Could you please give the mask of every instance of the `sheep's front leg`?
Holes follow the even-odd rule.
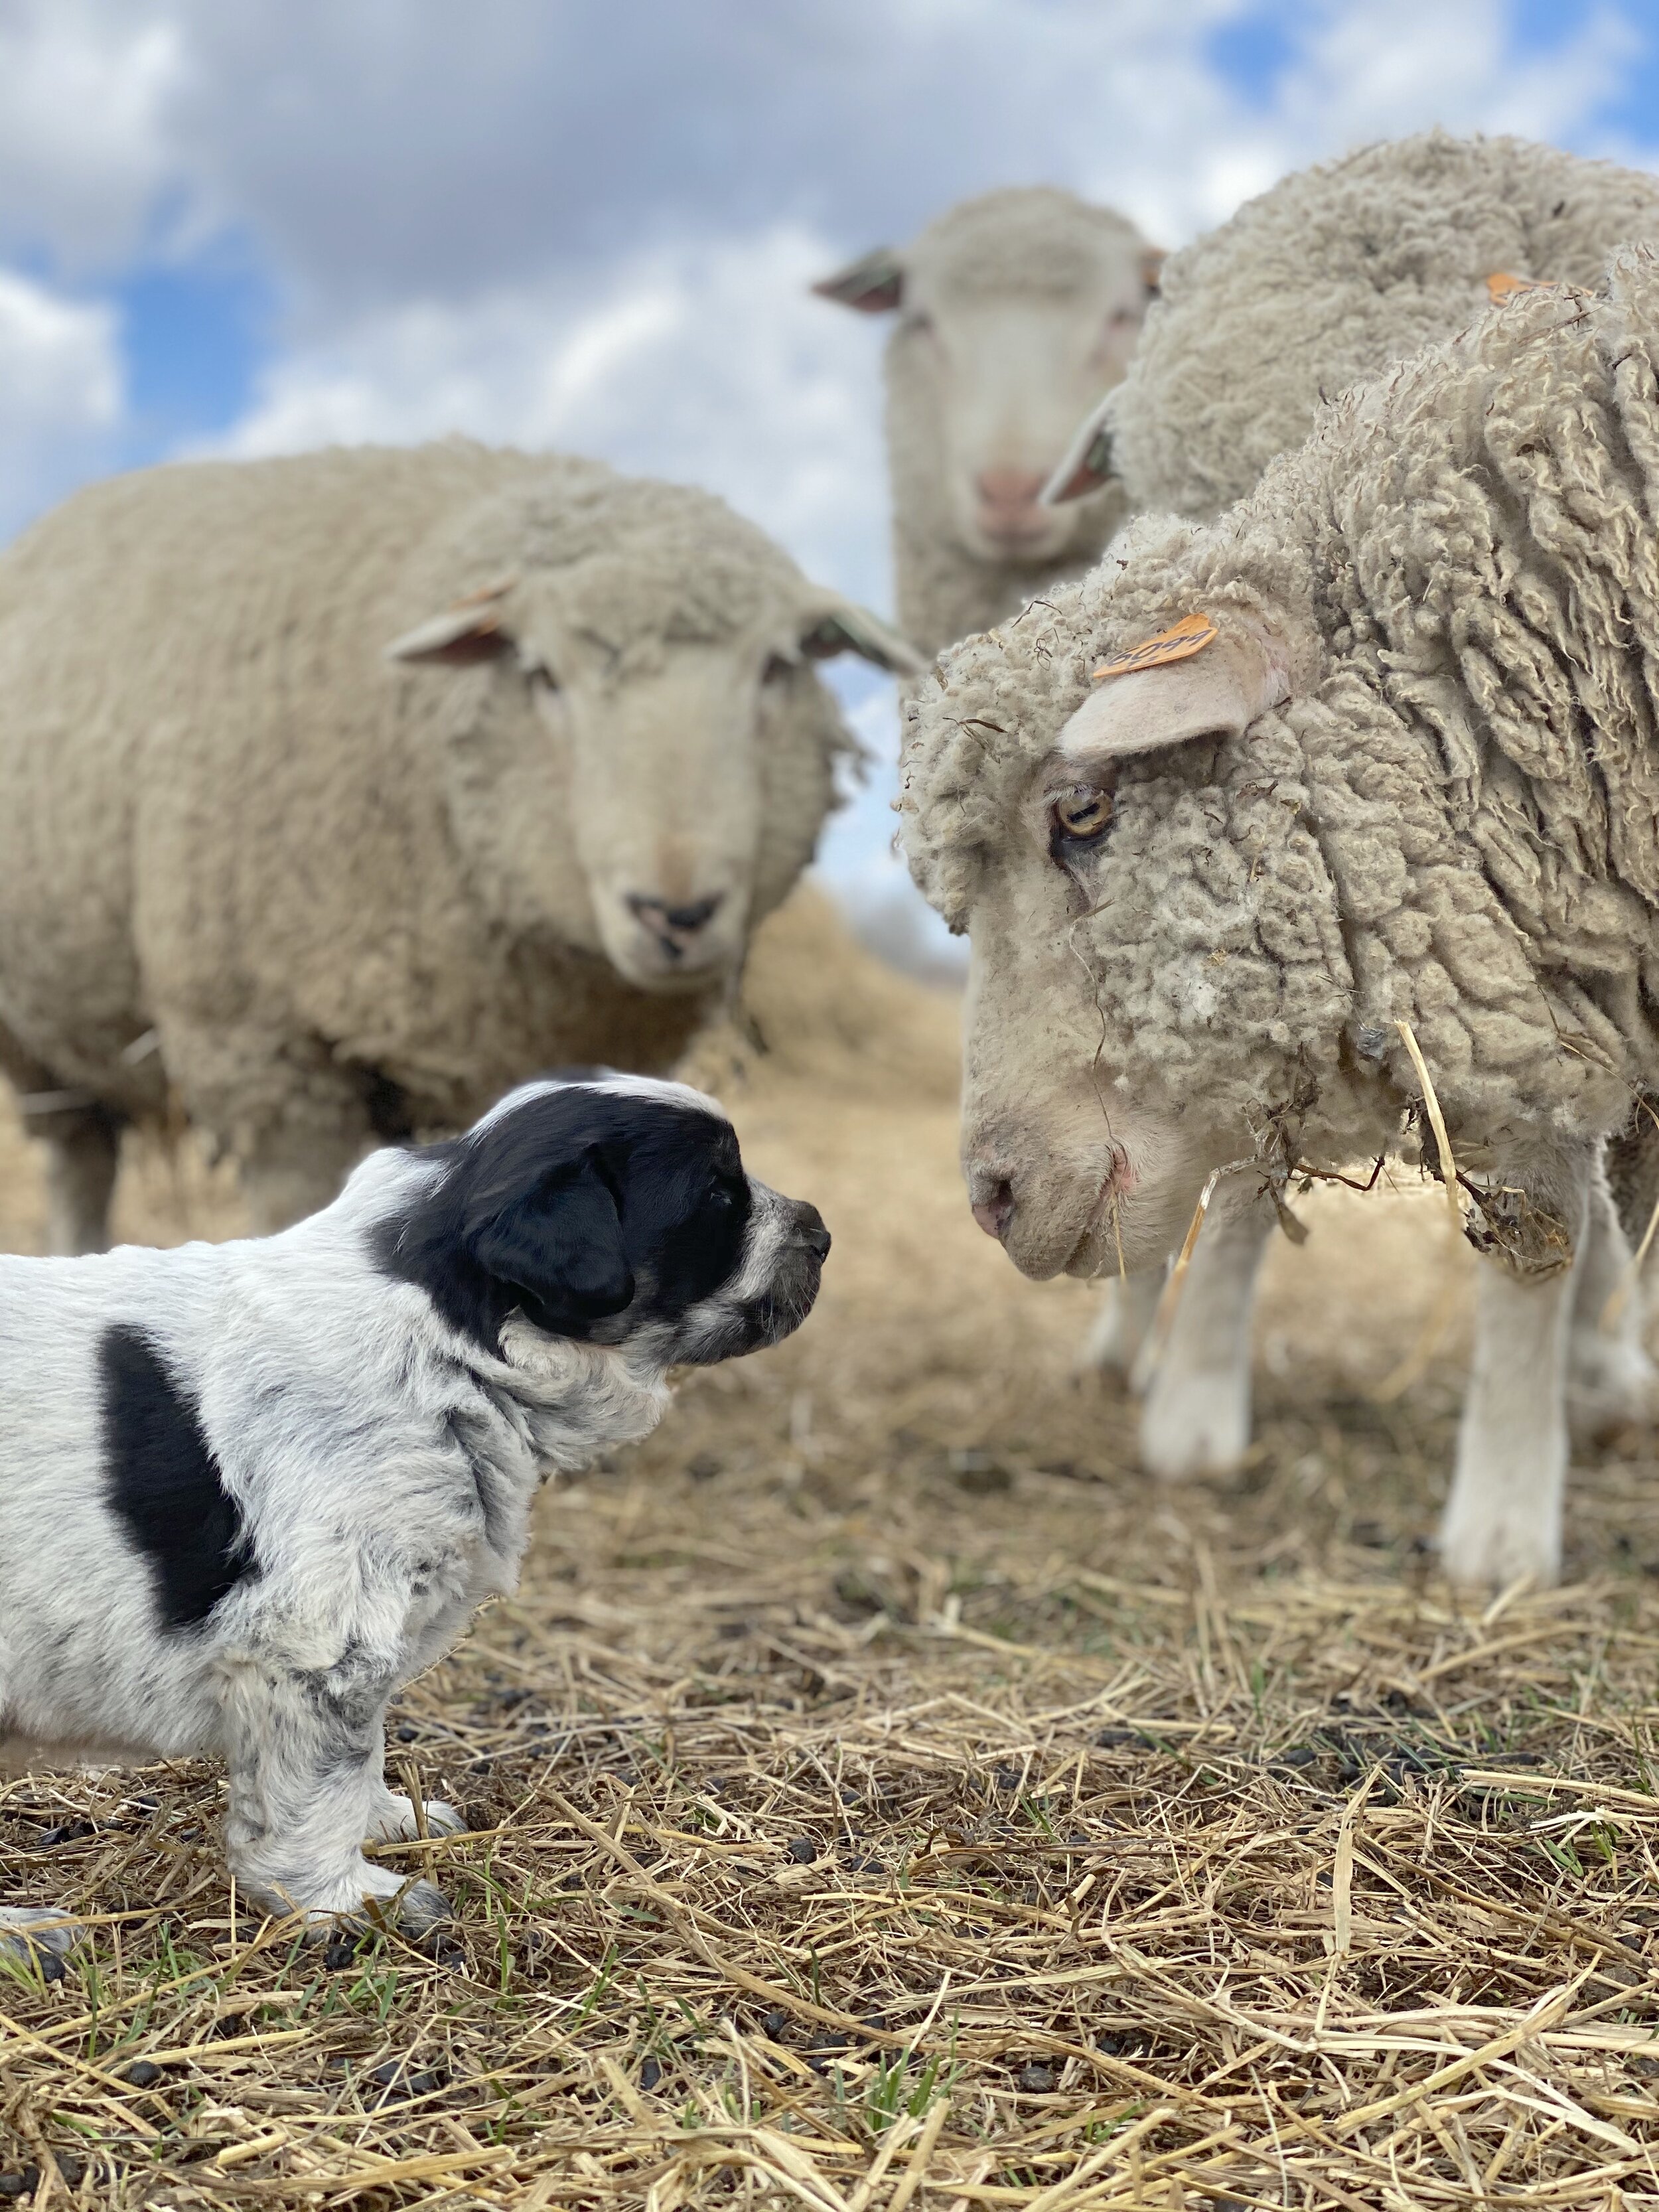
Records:
[[[1569,1333],[1574,1296],[1573,1273],[1566,1270],[1541,1280],[1516,1278],[1495,1261],[1483,1265],[1479,1283],[1474,1360],[1459,1437],[1455,1477],[1443,1522],[1440,1553],[1447,1575],[1460,1584],[1503,1587],[1525,1573],[1545,1583],[1557,1580],[1560,1565],[1563,1497],[1570,1456],[1565,1401]]]
[[[1213,1206],[1194,1249],[1168,1340],[1148,1386],[1140,1427],[1139,1457],[1149,1472],[1166,1479],[1229,1470],[1239,1465],[1249,1446],[1251,1419],[1251,1321],[1255,1279],[1276,1215],[1266,1194],[1224,1211]]]
[[[365,1837],[400,1831],[407,1800],[396,1800],[383,1782],[385,1704],[392,1683],[336,1680],[333,1675],[264,1665],[239,1668],[226,1705],[230,1796],[225,1836],[229,1863],[241,1887],[273,1913],[302,1911],[311,1921],[362,1913],[367,1901],[386,1905],[403,1890],[398,1910],[402,1923],[418,1930],[448,1911],[442,1893],[423,1880],[404,1887],[404,1875],[371,1863],[362,1853]]]
[[[1121,1374],[1139,1388],[1136,1372],[1143,1349],[1147,1344],[1165,1279],[1162,1273],[1147,1273],[1124,1277],[1109,1277],[1103,1285],[1101,1306],[1076,1360],[1076,1370],[1080,1376],[1093,1372]]]

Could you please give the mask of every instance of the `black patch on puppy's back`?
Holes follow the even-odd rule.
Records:
[[[114,1323],[105,1331],[99,1350],[105,1452],[110,1504],[150,1565],[163,1621],[175,1629],[201,1623],[242,1577],[258,1571],[235,1504],[225,1490],[193,1400],[170,1373],[150,1340],[135,1326]]]

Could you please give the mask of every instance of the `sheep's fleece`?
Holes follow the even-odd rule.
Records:
[[[1036,507],[1035,496],[1082,409],[1121,377],[1136,340],[1159,257],[1123,216],[1048,186],[1002,189],[951,207],[898,253],[883,249],[817,287],[823,294],[862,307],[899,311],[885,355],[886,417],[897,617],[906,637],[927,653],[1011,616],[1056,579],[1078,576],[1097,556],[1127,511],[1115,484],[1060,512]],[[982,469],[1030,470],[1031,521],[1042,533],[1028,549],[1003,550],[981,541],[971,513],[974,480]],[[955,355],[946,370],[935,343],[948,337]]]
[[[1005,1242],[1029,1273],[1086,1272],[1152,1264],[1178,1241],[1208,1172],[1241,1158],[1340,1164],[1390,1142],[1421,1087],[1397,1023],[1408,1022],[1425,1059],[1462,1168],[1486,1170],[1522,1196],[1490,1194],[1474,1218],[1479,1237],[1536,1274],[1566,1255],[1582,1218],[1581,1164],[1659,1080],[1659,263],[1642,247],[1618,257],[1602,292],[1528,291],[1328,411],[1307,446],[1273,464],[1252,496],[1211,525],[1146,517],[1127,530],[1099,569],[1016,625],[957,647],[911,706],[901,802],[909,864],[929,901],[975,941],[966,1069],[969,1166],[1013,1192]],[[1158,736],[1160,679],[1207,667],[1205,657],[1090,686],[1097,665],[1200,611],[1218,626],[1209,668],[1255,667],[1262,687],[1247,711]],[[1085,848],[1060,841],[1050,807],[1070,774],[1106,798],[1110,829]],[[1118,718],[1109,760],[1060,753],[1062,733],[1084,702]],[[1550,1547],[1521,1543],[1528,1568],[1551,1569]],[[1486,1556],[1476,1543],[1460,1554],[1473,1579]]]
[[[1247,494],[1270,459],[1306,439],[1320,403],[1463,328],[1489,304],[1488,278],[1501,276],[1594,285],[1617,246],[1659,237],[1659,179],[1514,137],[1459,139],[1437,130],[1288,176],[1217,228],[1166,259],[1133,362],[1102,411],[1110,435],[1110,464],[1132,509],[1211,517]]]
[[[240,1165],[257,1221],[271,1227],[323,1203],[374,1137],[463,1126],[514,1082],[552,1064],[603,1061],[651,1072],[670,1066],[729,983],[750,927],[781,901],[811,857],[850,737],[811,662],[847,647],[907,671],[919,665],[881,624],[806,578],[769,538],[706,493],[453,440],[414,450],[347,449],[276,461],[165,466],[88,489],[24,535],[0,567],[0,1056],[53,1147],[55,1248],[97,1245],[120,1120],[182,1109]]]

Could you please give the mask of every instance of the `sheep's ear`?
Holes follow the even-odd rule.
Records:
[[[527,1316],[536,1325],[556,1334],[616,1314],[630,1304],[636,1285],[625,1254],[617,1202],[590,1158],[570,1168],[555,1171],[466,1235],[471,1255],[489,1276],[522,1292]]]
[[[895,250],[880,246],[811,286],[812,293],[866,313],[880,313],[896,309],[902,303],[904,278],[903,266]]]
[[[449,666],[466,665],[489,660],[515,647],[517,641],[508,628],[500,603],[518,580],[510,576],[468,594],[441,612],[398,637],[383,649],[388,661]]]
[[[830,611],[810,617],[799,637],[803,656],[811,660],[830,659],[849,651],[883,670],[900,676],[917,676],[930,664],[902,635],[867,610],[849,602],[838,602]]]
[[[1113,440],[1109,423],[1110,398],[1108,394],[1085,419],[1051,477],[1039,495],[1040,503],[1054,507],[1085,497],[1116,478],[1113,463]]]
[[[1264,712],[1290,696],[1290,682],[1285,659],[1256,634],[1222,638],[1212,632],[1212,641],[1185,657],[1108,677],[1066,722],[1057,748],[1063,759],[1092,762],[1177,745],[1200,738],[1237,738]]]

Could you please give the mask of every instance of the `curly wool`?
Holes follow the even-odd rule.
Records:
[[[1659,179],[1514,137],[1459,139],[1437,130],[1291,175],[1165,263],[1136,356],[1109,405],[1114,465],[1133,509],[1211,517],[1247,494],[1270,459],[1304,441],[1321,403],[1463,328],[1489,305],[1487,277],[1498,274],[1593,286],[1618,245],[1659,237]]]
[[[1659,676],[1659,261],[1639,247],[1619,256],[1599,296],[1566,289],[1525,294],[1328,411],[1307,446],[1273,464],[1251,497],[1208,526],[1153,517],[1130,527],[1102,566],[1035,617],[957,648],[913,704],[903,765],[903,842],[919,886],[961,928],[985,868],[1010,863],[1027,793],[1100,660],[1197,609],[1234,634],[1251,617],[1292,640],[1319,672],[1236,739],[1200,740],[1124,760],[1097,902],[1075,926],[1105,1028],[1105,1060],[1128,1095],[1172,1103],[1198,1091],[1224,1116],[1253,1121],[1312,1079],[1321,1096],[1306,1140],[1335,1156],[1388,1138],[1399,1102],[1419,1090],[1395,1024],[1412,1023],[1453,1127],[1480,1139],[1517,1119],[1595,1136],[1623,1120],[1632,1087],[1659,1082],[1659,751],[1652,694]]]
[[[1080,504],[1072,538],[1058,558],[1036,562],[981,558],[961,545],[956,535],[940,427],[938,386],[918,333],[900,322],[888,341],[884,365],[896,614],[901,631],[921,650],[928,653],[1011,617],[1057,580],[1078,576],[1093,562],[1130,510],[1119,486],[1109,485]],[[960,294],[1063,298],[1078,289],[1106,243],[1140,255],[1147,243],[1126,217],[1052,187],[1005,188],[957,204],[928,225],[904,252],[908,266],[926,264],[936,279]]]

